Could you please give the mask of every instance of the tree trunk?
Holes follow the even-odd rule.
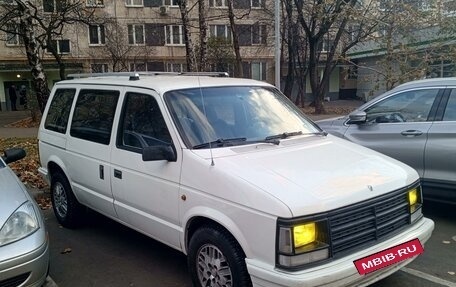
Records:
[[[36,96],[39,108],[41,113],[43,113],[50,93],[48,86],[46,74],[45,75],[41,60],[39,56],[39,45],[35,37],[34,28],[34,23],[33,18],[29,9],[24,3],[18,1],[18,8],[21,12],[21,16],[19,20],[19,26],[24,35],[23,39],[27,57],[29,65],[31,66],[31,73],[33,78],[32,83],[33,90]]]
[[[207,59],[207,44],[208,46],[207,37],[207,30],[206,13],[205,0],[198,0],[199,8],[199,18],[200,40],[200,70],[203,71],[208,71],[209,69]]]
[[[285,7],[287,23],[287,27],[283,27],[282,35],[284,35],[286,28],[288,43],[287,47],[288,49],[288,68],[287,66],[288,72],[285,81],[284,93],[288,98],[292,99],[292,93],[295,80],[294,73],[296,66],[296,52],[295,39],[293,31],[293,17],[292,13],[293,9],[292,2],[290,1],[285,1]],[[284,43],[284,40],[282,36],[282,43]],[[281,51],[285,51],[282,48]]]
[[[190,35],[190,23],[187,6],[187,0],[181,0],[179,3],[183,28],[185,45],[186,49],[186,54],[187,70],[190,71],[196,71],[195,58],[192,41]]]
[[[233,6],[233,0],[228,0],[228,15],[230,23],[230,26],[232,34],[233,47],[235,54],[235,70],[234,72],[236,77],[243,78],[242,59],[240,52],[239,39],[239,35],[238,35],[235,23],[235,18]]]

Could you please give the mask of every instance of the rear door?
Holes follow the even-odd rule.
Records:
[[[367,122],[363,124],[351,124],[345,133],[344,137],[354,142],[373,149],[399,160],[411,166],[416,169],[421,177],[424,175],[424,149],[426,144],[428,131],[431,127],[437,101],[443,92],[443,88],[422,88],[420,89],[402,91],[392,95],[375,103],[364,110],[367,114]]]
[[[437,187],[441,190],[447,190],[447,194],[433,194],[433,198],[441,196],[447,199],[451,197],[456,199],[456,110],[456,87],[452,87],[447,89],[442,100],[437,112],[436,119],[429,131],[428,140],[425,151],[425,162],[424,183],[428,186]]]
[[[115,207],[120,220],[152,237],[157,239],[176,248],[180,248],[179,236],[182,231],[179,223],[179,184],[181,161],[180,149],[173,144],[177,142],[176,134],[168,127],[172,126],[168,115],[164,110],[164,105],[157,93],[153,91],[134,88],[129,88],[126,92],[123,101],[122,111],[117,132],[116,144],[112,151],[111,160],[113,166],[112,175],[112,189],[115,199]],[[177,161],[158,160],[146,161],[142,160],[142,152],[144,148],[150,146],[172,146],[177,154]]]
[[[100,86],[87,86],[79,91],[72,117],[70,132],[67,143],[67,151],[66,164],[74,192],[80,202],[100,212],[112,217],[116,217],[111,189],[111,167],[109,162],[111,149],[113,123],[116,112],[118,100],[121,93],[121,88],[100,88]]]

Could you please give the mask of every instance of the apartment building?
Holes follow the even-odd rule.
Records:
[[[66,74],[84,72],[141,71],[157,71],[178,72],[186,70],[186,53],[181,15],[177,0],[82,0],[83,7],[94,11],[94,15],[103,21],[91,24],[80,24],[66,25],[63,34],[53,40],[53,45],[61,56],[66,68]],[[270,8],[273,4],[273,0],[234,0],[234,6],[244,77],[270,82],[274,83],[274,58],[273,24]],[[0,32],[0,76],[0,110],[11,110],[8,89],[12,84],[18,88],[25,87],[30,92],[31,74],[21,38],[17,34]],[[210,64],[213,70],[224,70],[233,75],[233,55],[224,45],[231,45],[232,37],[228,16],[227,0],[207,0],[206,5],[206,17],[208,28]],[[199,40],[198,11],[196,0],[189,0],[190,35],[196,54]],[[43,63],[50,87],[59,79],[59,68],[54,57],[47,51],[42,51]],[[35,0],[40,13],[46,18],[59,11],[60,0]],[[14,1],[3,1],[3,5],[14,5]]]

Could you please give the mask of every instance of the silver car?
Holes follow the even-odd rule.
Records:
[[[417,170],[422,180],[424,199],[440,201],[456,204],[456,78],[443,78],[414,81],[399,86],[377,97],[358,108],[347,116],[319,121],[318,125],[329,133],[384,153],[413,167]]]
[[[0,157],[0,286],[42,286],[46,279],[48,273],[49,259],[48,237],[40,210],[35,202],[28,193],[25,187],[10,168],[5,164],[21,159],[26,155],[24,149],[14,148],[5,151],[4,156]]]

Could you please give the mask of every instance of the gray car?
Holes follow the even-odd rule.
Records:
[[[358,108],[347,116],[319,121],[318,125],[329,133],[384,153],[413,167],[417,170],[422,180],[424,198],[428,200],[441,201],[456,204],[456,78],[443,78],[414,81],[399,86],[377,97]]]
[[[26,155],[23,149],[15,148],[5,151],[4,156],[0,157],[0,286],[37,286],[42,286],[46,279],[48,273],[49,259],[48,237],[40,211],[37,205],[28,193],[25,187],[10,168],[5,164],[21,159]]]

